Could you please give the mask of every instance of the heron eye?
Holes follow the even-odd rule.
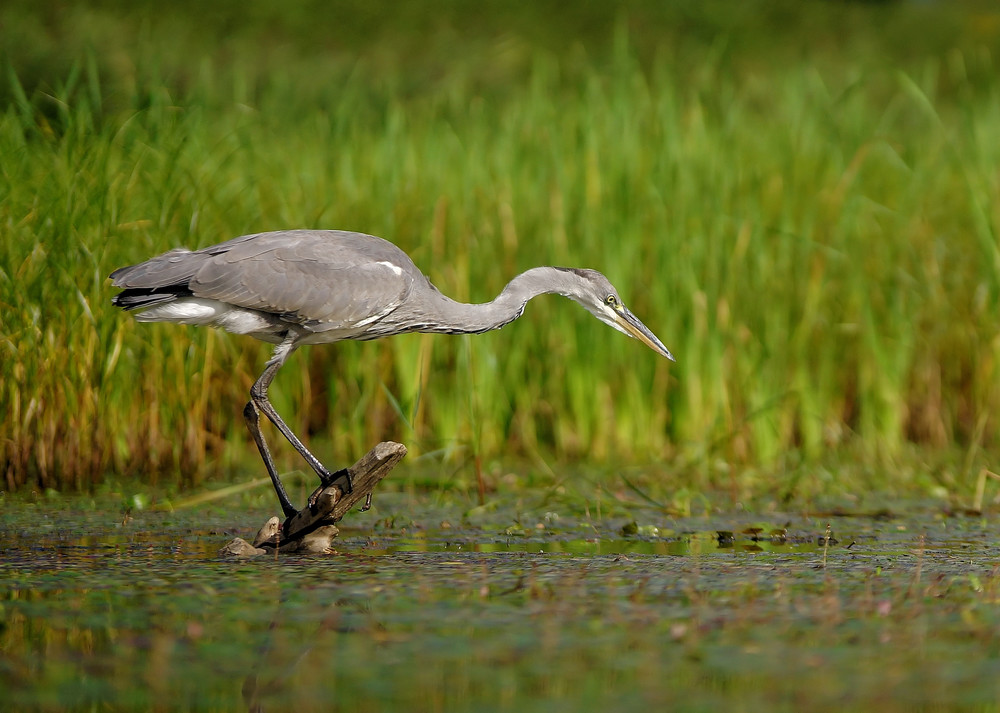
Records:
[[[610,294],[606,297],[605,301],[609,306],[614,307],[618,305],[618,300],[614,294]]]

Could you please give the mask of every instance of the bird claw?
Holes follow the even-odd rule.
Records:
[[[321,487],[309,497],[307,504],[310,510],[315,510],[316,503],[323,490],[329,487],[336,481],[342,477],[346,479],[346,486],[340,486],[344,496],[353,493],[353,485],[350,472],[346,469],[342,469],[335,472],[328,472],[320,475],[320,479]]]
[[[366,497],[364,505],[360,508],[360,512],[364,512],[369,510],[372,505],[372,494],[373,493],[369,492]]]
[[[346,487],[341,487],[345,495],[353,493],[353,485],[350,471],[346,469],[341,469],[332,473],[328,472],[320,477],[321,483],[324,488],[330,486],[337,480],[342,477],[346,480]]]

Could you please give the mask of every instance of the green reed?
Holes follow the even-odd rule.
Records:
[[[669,364],[555,296],[530,303],[524,318],[496,333],[467,338],[409,335],[384,342],[303,349],[280,375],[271,396],[293,428],[325,443],[324,457],[340,463],[384,438],[402,439],[417,453],[441,453],[458,463],[515,457],[674,465],[701,486],[731,482],[706,465],[720,460],[744,472],[739,487],[771,487],[753,475],[790,457],[812,462],[848,449],[885,466],[915,445],[988,452],[997,445],[991,416],[1000,406],[996,302],[1000,291],[1000,84],[989,52],[958,49],[893,65],[868,59],[769,64],[764,75],[737,70],[716,44],[683,54],[633,38],[621,23],[602,52],[552,51],[495,39],[488,62],[517,55],[503,88],[476,84],[487,72],[481,44],[450,59],[442,79],[413,87],[404,63],[298,57],[284,65],[260,67],[249,54],[228,63],[209,57],[187,67],[182,82],[155,54],[180,62],[163,41],[137,53],[127,82],[86,52],[44,90],[24,89],[14,63],[6,65],[9,101],[0,114],[0,252],[2,460],[7,486],[84,487],[110,472],[187,485],[253,454],[239,413],[268,350],[248,339],[175,326],[138,324],[110,306],[109,271],[179,245],[198,247],[249,232],[291,227],[344,228],[379,234],[399,244],[446,294],[468,301],[490,300],[516,272],[538,264],[585,266],[605,271],[631,307],[677,355]],[[279,448],[283,467],[299,467],[286,448]]]

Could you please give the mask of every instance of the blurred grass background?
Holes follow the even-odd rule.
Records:
[[[109,271],[179,245],[200,247],[245,233],[291,227],[344,228],[382,235],[400,245],[446,294],[468,301],[489,301],[517,271],[540,264],[594,267],[608,274],[630,306],[679,358],[671,365],[557,297],[533,301],[523,318],[498,333],[458,338],[423,335],[302,350],[280,374],[271,395],[277,408],[331,465],[350,461],[380,439],[395,438],[465,477],[481,462],[491,488],[506,462],[524,458],[536,470],[638,465],[651,493],[728,488],[735,495],[877,488],[968,494],[997,449],[1000,258],[1000,10],[986,2],[478,2],[193,2],[8,0],[0,8],[0,232],[0,465],[7,488],[87,489],[109,475],[190,488],[210,476],[263,474],[239,413],[269,348],[248,339],[169,325],[140,325],[110,306]],[[292,450],[275,439],[281,468],[300,468]]]

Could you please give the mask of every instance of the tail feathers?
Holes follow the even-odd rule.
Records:
[[[192,296],[192,292],[185,286],[175,285],[166,287],[150,288],[129,288],[116,295],[112,299],[113,305],[129,311],[174,301],[179,298]]]

